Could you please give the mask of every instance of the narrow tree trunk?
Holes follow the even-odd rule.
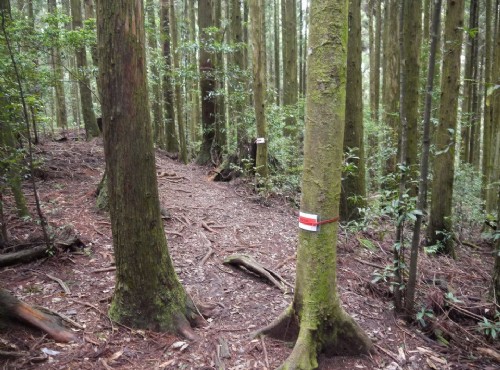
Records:
[[[415,292],[417,277],[417,272],[418,256],[420,244],[420,233],[424,209],[426,209],[429,166],[430,140],[430,126],[432,103],[432,97],[434,85],[435,68],[436,60],[436,51],[439,40],[441,11],[441,0],[436,0],[433,11],[431,31],[431,42],[429,54],[429,59],[427,71],[427,78],[425,95],[423,125],[422,152],[420,167],[420,174],[418,198],[416,209],[420,211],[416,215],[416,219],[414,227],[410,256],[409,273],[406,292],[405,303],[405,309],[406,313],[409,317],[413,317],[415,300]]]
[[[92,93],[90,83],[90,79],[86,70],[87,68],[87,59],[85,47],[82,46],[77,48],[75,52],[76,56],[76,61],[79,73],[78,76],[82,113],[87,139],[99,136],[100,134],[93,106],[92,97]],[[73,28],[75,30],[82,28],[82,14],[81,9],[82,5],[81,0],[71,0],[71,8]]]
[[[152,105],[151,103],[154,134],[154,142],[162,147],[164,146],[163,139],[163,134],[164,130],[163,125],[162,93],[161,78],[160,70],[158,69],[156,61],[156,52],[158,48],[156,21],[156,1],[150,0],[146,0],[146,6],[147,20],[150,28],[147,37],[148,45],[150,52],[149,56],[150,62],[151,80],[152,84],[151,88],[152,92]]]
[[[209,164],[212,160],[212,147],[215,135],[216,113],[215,84],[215,72],[213,62],[215,57],[206,46],[202,46],[199,51],[200,59],[200,79],[201,101],[202,112],[201,116],[202,122],[202,144],[196,162],[201,165]],[[198,3],[198,20],[200,36],[200,45],[205,45],[209,42],[210,38],[207,32],[208,28],[213,26],[213,0],[206,0]]]
[[[195,142],[199,141],[200,134],[201,118],[200,88],[199,78],[193,78],[191,81],[191,105],[190,112],[191,110],[190,121],[190,138],[191,142]],[[190,41],[193,45],[198,42],[196,30],[196,23],[195,0],[189,0],[189,31]],[[199,68],[199,62],[196,50],[192,50],[189,57],[190,63],[198,72]]]
[[[187,154],[188,152],[186,135],[182,94],[181,78],[179,75],[175,80],[175,97],[176,117],[177,127],[179,134],[180,154],[180,158],[183,163],[187,163]],[[169,18],[170,22],[170,28],[171,42],[173,51],[172,58],[173,68],[175,72],[179,71],[180,66],[178,44],[177,20],[175,10],[175,0],[170,0]]]
[[[252,31],[251,35],[253,59],[253,93],[255,116],[256,116],[257,136],[256,173],[260,178],[260,180],[266,180],[268,175],[267,152],[268,145],[267,126],[265,111],[266,78],[265,33],[264,21],[265,19],[265,10],[263,0],[256,0],[249,3],[249,8]]]
[[[384,74],[382,98],[384,109],[382,119],[386,126],[386,134],[383,140],[386,153],[386,159],[383,165],[383,176],[396,172],[397,153],[399,124],[400,120],[399,111],[400,79],[400,59],[398,43],[399,27],[399,11],[400,5],[398,0],[390,0],[386,2],[384,30]]]
[[[431,213],[427,233],[429,245],[440,244],[439,250],[444,253],[455,256],[452,234],[452,222],[451,215],[455,163],[454,159],[457,122],[457,113],[459,89],[460,61],[463,32],[464,0],[448,0],[446,13],[443,60],[441,87],[441,98],[439,124],[436,130],[436,157],[433,164],[433,176],[431,204]]]
[[[288,113],[285,120],[285,125],[283,133],[285,137],[289,137],[293,140],[297,135],[297,125],[296,121],[297,113],[298,86],[297,71],[297,34],[296,11],[296,0],[282,0],[282,38],[283,42],[282,46],[283,52],[283,105]]]
[[[68,127],[65,94],[63,83],[64,76],[63,71],[61,53],[58,46],[53,46],[51,50],[51,61],[53,72],[53,81],[55,92],[56,102],[56,120],[58,128],[66,129]],[[52,14],[57,14],[57,5],[56,0],[48,0],[48,12]],[[59,38],[59,32],[54,32],[54,42]],[[52,27],[58,27],[56,25]]]
[[[418,125],[420,117],[419,112],[420,67],[420,58],[422,31],[422,27],[421,18],[414,15],[422,13],[422,0],[407,0],[407,4],[405,10],[403,25],[403,31],[405,56],[404,71],[406,80],[405,87],[404,111],[406,122],[408,129],[407,134],[406,165],[408,168],[409,195],[414,198],[417,194],[417,189],[416,182],[418,178],[418,144],[419,134]]]
[[[280,0],[274,0],[274,61],[275,65],[274,72],[275,77],[276,99],[276,105],[280,106],[281,94],[281,76],[280,71],[281,73],[280,62],[280,32],[279,34],[280,26]]]
[[[482,166],[482,197],[485,203],[485,211],[492,214],[494,210],[494,205],[493,196],[495,195],[489,185],[491,178],[491,149],[492,126],[490,98],[489,99],[488,95],[492,82],[492,52],[493,36],[494,32],[492,32],[492,0],[485,0],[485,29],[484,33],[485,37],[485,59],[484,63],[485,67],[484,76],[484,103],[483,108],[484,114],[483,137]]]
[[[162,38],[163,42],[163,47],[162,51],[165,64],[165,70],[163,74],[163,100],[165,108],[165,122],[164,126],[165,130],[165,149],[169,152],[178,152],[179,149],[175,125],[174,92],[172,81],[173,68],[172,67],[171,42],[172,37],[170,31],[169,9],[171,0],[161,0],[161,13],[160,17]]]
[[[363,114],[361,60],[361,0],[349,0],[349,32],[348,37],[347,60],[346,99],[345,124],[344,141],[343,140],[344,153],[350,150],[354,150],[355,157],[349,159],[349,164],[353,164],[353,171],[343,175],[340,209],[340,215],[343,221],[355,220],[360,218],[359,208],[364,208],[366,204],[365,175],[365,165],[363,135]]]

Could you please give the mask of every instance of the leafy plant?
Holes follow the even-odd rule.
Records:
[[[416,318],[417,322],[421,325],[422,328],[426,327],[427,325],[425,318],[435,319],[434,318],[435,316],[433,311],[425,307],[422,307],[416,314]]]
[[[488,320],[486,317],[483,317],[483,321],[479,323],[479,331],[481,332],[488,337],[494,340],[498,339],[497,338],[498,332],[500,332],[500,313],[497,311],[495,315],[495,321]]]

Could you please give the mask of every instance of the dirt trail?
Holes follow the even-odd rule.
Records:
[[[224,265],[222,261],[230,254],[239,253],[250,255],[261,264],[275,270],[293,286],[295,263],[294,255],[297,243],[297,216],[285,201],[276,198],[266,200],[252,193],[245,184],[216,183],[209,180],[208,169],[192,165],[184,166],[158,151],[157,168],[161,204],[169,216],[164,222],[171,254],[178,274],[184,285],[195,300],[216,307],[205,328],[196,329],[202,340],[193,344],[169,335],[128,329],[111,322],[106,315],[114,284],[114,272],[105,270],[112,268],[113,256],[109,218],[107,213],[96,210],[94,192],[103,172],[103,155],[99,139],[90,143],[71,141],[63,143],[48,142],[39,148],[46,159],[42,167],[46,178],[38,183],[45,213],[53,226],[72,224],[88,248],[78,254],[62,253],[53,258],[0,270],[0,281],[18,297],[29,303],[44,306],[67,316],[83,327],[75,330],[82,342],[66,345],[57,344],[24,327],[9,328],[2,336],[6,343],[15,344],[19,350],[29,350],[30,356],[17,360],[4,361],[8,368],[37,369],[254,369],[276,368],[289,354],[291,347],[273,340],[252,339],[249,334],[274,319],[292,300],[291,292],[284,293],[263,279]],[[374,267],[365,264],[384,265],[391,260],[390,250],[380,243],[375,251],[361,247],[356,237],[341,236],[338,250],[338,273],[339,287],[344,307],[376,341],[377,351],[370,357],[321,359],[320,369],[422,369],[433,363],[439,369],[468,367],[471,363],[460,365],[460,358],[452,358],[453,352],[445,350],[393,317],[390,302],[373,295],[367,288]],[[18,236],[20,242],[30,236],[28,225],[10,217],[10,233]],[[57,282],[46,275],[60,277],[68,286],[72,294],[65,294]],[[54,351],[45,360],[41,359],[43,348]]]

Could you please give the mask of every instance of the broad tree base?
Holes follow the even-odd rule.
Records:
[[[317,358],[320,353],[324,353],[328,356],[339,355],[353,355],[368,354],[373,348],[371,341],[354,320],[339,307],[335,310],[335,314],[328,319],[322,319],[316,320],[320,324],[313,325],[312,320],[299,322],[299,316],[291,304],[272,324],[256,332],[255,335],[267,335],[276,339],[287,341],[296,341],[292,353],[278,370],[309,370],[318,368]]]

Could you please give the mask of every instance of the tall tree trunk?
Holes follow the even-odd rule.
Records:
[[[180,152],[180,158],[183,163],[187,163],[188,159],[187,154],[188,153],[184,115],[184,110],[182,96],[181,78],[177,72],[178,77],[174,80],[175,86],[175,97],[176,119],[179,136]],[[170,30],[172,49],[173,49],[172,58],[173,68],[175,72],[179,71],[180,67],[178,44],[178,38],[177,21],[175,9],[175,0],[170,0],[169,18],[170,22]]]
[[[341,219],[345,221],[355,220],[360,218],[359,208],[364,208],[366,204],[365,164],[363,138],[363,113],[362,90],[361,53],[361,0],[349,0],[349,31],[348,36],[347,59],[346,100],[344,141],[343,140],[344,153],[350,150],[354,150],[354,157],[348,159],[353,168],[351,172],[343,175],[342,189],[341,194],[340,213]]]
[[[400,77],[400,59],[398,43],[399,27],[399,11],[400,5],[398,0],[388,0],[386,4],[384,28],[384,46],[383,50],[384,56],[384,64],[382,100],[384,109],[382,119],[386,126],[386,135],[383,141],[386,150],[385,163],[383,163],[383,174],[386,175],[396,172],[397,153],[399,124],[400,120],[399,113]]]
[[[434,3],[431,31],[431,41],[427,73],[427,77],[424,106],[422,152],[420,167],[420,174],[418,198],[416,209],[420,211],[416,215],[416,219],[414,227],[411,247],[407,286],[405,300],[405,311],[409,317],[413,317],[415,300],[415,292],[417,277],[417,272],[418,258],[420,243],[420,233],[424,209],[426,209],[429,166],[430,140],[430,125],[431,117],[432,99],[434,84],[436,57],[436,51],[439,41],[441,10],[441,0],[436,0]]]
[[[62,62],[61,53],[59,48],[57,45],[51,47],[51,61],[53,72],[53,80],[56,102],[56,117],[57,127],[64,129],[68,128],[65,93],[63,83],[64,76],[62,66]],[[56,0],[48,0],[48,12],[52,14],[58,13]],[[54,42],[56,42],[59,37],[59,32],[54,32]],[[57,28],[57,25],[52,26]]]
[[[485,0],[485,53],[484,90],[484,103],[483,107],[484,115],[483,140],[482,171],[482,197],[485,203],[485,210],[489,213],[493,213],[495,209],[494,204],[494,193],[489,185],[491,181],[491,147],[492,129],[491,100],[488,94],[492,85],[492,66],[493,54],[492,49],[494,30],[492,33],[492,0]]]
[[[200,36],[200,45],[202,45],[199,52],[200,64],[200,80],[202,120],[202,144],[196,162],[201,165],[209,164],[212,160],[212,147],[215,135],[216,113],[215,84],[214,55],[206,45],[210,39],[208,32],[208,28],[213,26],[213,0],[207,0],[198,2],[198,21]]]
[[[463,76],[463,93],[461,111],[461,149],[460,154],[461,162],[466,163],[471,163],[472,155],[471,148],[472,114],[472,107],[473,91],[475,83],[473,79],[474,64],[477,63],[477,59],[474,61],[475,49],[477,46],[477,37],[472,33],[474,28],[478,26],[475,23],[479,0],[470,0],[469,19],[467,36],[465,40],[465,59]]]
[[[344,133],[347,32],[347,1],[311,0],[311,25],[309,37],[310,52],[308,58],[308,89],[306,95],[306,118],[304,146],[304,165],[301,210],[319,217],[324,223],[315,232],[313,224],[307,227],[307,221],[303,220],[305,229],[299,231],[299,244],[297,254],[297,276],[293,302],[275,322],[260,332],[284,339],[297,339],[292,352],[280,369],[316,369],[318,365],[318,355],[322,352],[332,355],[339,354],[344,355],[368,353],[372,345],[369,339],[352,318],[343,311],[337,291],[336,266],[336,245],[338,229],[335,217],[338,213],[343,150],[342,141]]]
[[[200,85],[199,78],[192,78],[190,86],[191,100],[190,109],[191,113],[190,118],[190,138],[191,142],[195,142],[199,141],[201,121]],[[193,45],[198,42],[196,30],[196,17],[195,6],[196,0],[189,0],[189,33],[190,41]],[[190,63],[195,69],[197,72],[199,69],[199,62],[196,50],[192,50],[189,57]]]
[[[275,85],[276,91],[276,105],[280,105],[281,97],[281,77],[280,70],[281,72],[280,63],[280,32],[279,34],[280,26],[280,0],[274,0],[274,64]]]
[[[461,47],[462,43],[463,33],[464,0],[448,0],[447,4],[444,39],[444,45],[441,86],[441,98],[439,122],[436,132],[435,146],[436,150],[436,157],[433,164],[433,176],[431,203],[431,213],[427,232],[428,240],[428,245],[434,245],[440,243],[439,251],[454,256],[455,254],[452,235],[452,202],[455,162],[454,158],[455,150],[455,142],[457,123],[457,113],[459,89]]]
[[[92,93],[90,83],[90,79],[87,72],[87,60],[85,46],[80,46],[75,49],[77,67],[79,72],[78,78],[82,112],[87,139],[99,136],[100,132],[97,123],[92,100]],[[81,0],[71,0],[71,8],[73,29],[76,30],[82,27],[82,5]]]
[[[408,168],[409,195],[413,197],[417,196],[417,189],[416,182],[418,178],[418,140],[419,136],[418,123],[420,118],[419,113],[420,67],[420,58],[422,31],[422,27],[421,18],[414,15],[422,13],[422,0],[406,0],[403,26],[403,30],[405,57],[404,70],[406,82],[405,87],[404,112],[406,116],[405,119],[408,127],[407,136],[406,165]]]
[[[294,139],[298,136],[296,119],[297,115],[298,84],[297,73],[297,34],[296,11],[296,0],[282,0],[282,20],[283,24],[282,28],[283,52],[283,105],[287,111],[287,116],[285,120],[284,136]]]
[[[73,75],[69,74],[70,80],[68,84],[69,88],[69,95],[68,99],[70,104],[72,120],[69,122],[73,124],[71,126],[80,128],[81,119],[80,116],[80,107],[79,86],[79,82]],[[76,71],[76,59],[75,55],[70,53],[70,54],[66,56],[67,63],[67,67],[69,71]],[[63,13],[67,17],[71,18],[71,0],[61,2]],[[70,32],[72,29],[72,22],[65,22],[65,28],[66,32]]]
[[[169,152],[178,152],[179,149],[175,125],[174,92],[172,81],[173,67],[172,69],[171,41],[169,13],[170,2],[174,0],[161,0],[161,13],[160,17],[161,27],[161,33],[163,42],[162,47],[162,51],[166,69],[163,74],[163,99],[165,110],[165,122],[164,126],[165,130],[165,149]]]
[[[150,0],[146,0],[146,5],[147,21],[149,26],[149,30],[147,33],[147,37],[148,47],[150,51],[149,59],[151,60],[150,66],[152,86],[152,105],[151,103],[154,134],[154,142],[158,144],[162,147],[164,146],[163,139],[163,120],[162,97],[161,75],[156,62],[156,56],[158,48],[158,44],[156,22],[156,1]]]
[[[197,315],[194,305],[179,281],[169,255],[160,212],[153,143],[148,100],[144,21],[144,9],[142,0],[124,0],[119,2],[111,1],[98,1],[97,6],[97,30],[100,79],[102,84],[103,133],[108,183],[113,242],[116,264],[116,285],[110,309],[110,318],[131,327],[151,330],[179,332],[190,338],[195,337],[189,324]]]
[[[226,118],[225,97],[226,97],[225,88],[224,56],[222,51],[218,51],[215,56],[215,67],[218,78],[216,80],[216,89],[217,93],[216,102],[216,116],[214,141],[212,147],[212,151],[217,166],[222,160],[222,155],[226,152],[227,136]],[[216,1],[214,4],[214,25],[218,30],[216,37],[216,41],[223,46],[225,33],[222,27],[223,22],[222,15],[222,6],[221,1]]]
[[[241,166],[242,160],[246,158],[247,154],[246,149],[248,142],[247,132],[243,118],[243,114],[246,101],[246,87],[244,75],[245,69],[245,64],[243,48],[243,29],[241,9],[241,0],[231,0],[231,43],[236,46],[233,55],[233,63],[234,73],[236,77],[235,81],[229,87],[230,100],[232,103],[231,111],[234,112],[233,123],[236,127],[238,161]]]
[[[268,155],[267,130],[267,125],[265,113],[266,101],[265,102],[266,88],[266,62],[265,47],[266,43],[265,36],[265,13],[264,0],[254,0],[249,5],[250,18],[252,30],[251,34],[253,62],[253,96],[256,121],[257,133],[256,173],[262,180],[266,180],[268,175],[268,166],[267,159]]]

